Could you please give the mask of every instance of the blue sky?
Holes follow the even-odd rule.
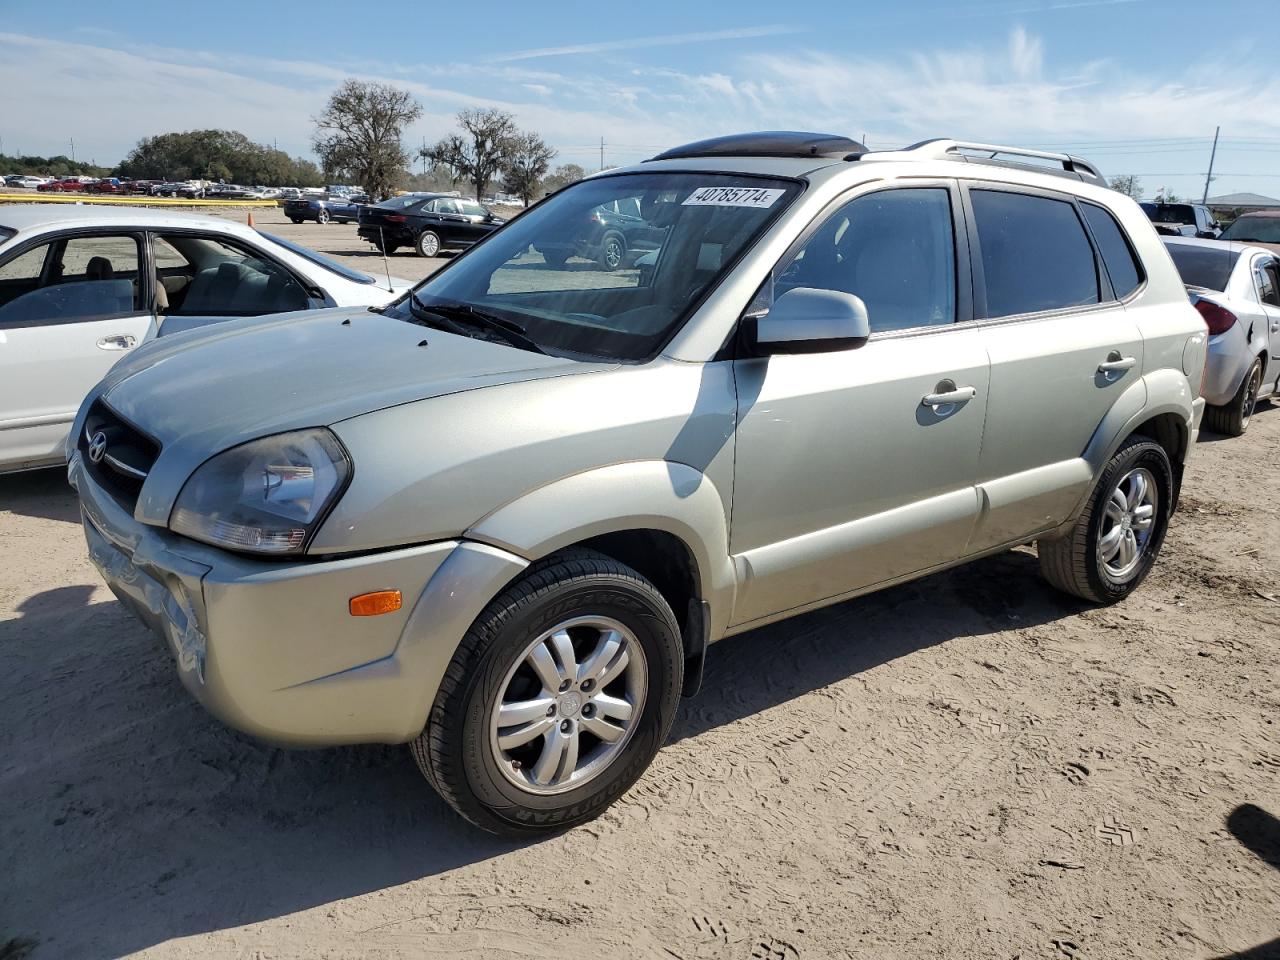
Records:
[[[335,85],[347,76],[386,80],[413,92],[425,110],[407,136],[413,145],[442,136],[462,107],[493,106],[509,110],[559,150],[558,161],[599,167],[601,137],[608,166],[635,161],[676,143],[739,130],[785,128],[844,133],[884,148],[938,135],[1072,150],[1094,160],[1107,174],[1138,173],[1149,196],[1162,186],[1184,195],[1201,193],[1215,123],[1224,127],[1211,194],[1246,190],[1280,196],[1280,73],[1275,66],[1276,0],[810,0],[806,3],[566,2],[472,4],[224,1],[195,8],[167,2],[63,2],[0,0],[0,151],[45,154],[69,152],[72,137],[77,158],[116,163],[141,136],[177,129],[229,127],[297,154],[308,154],[312,120]]]

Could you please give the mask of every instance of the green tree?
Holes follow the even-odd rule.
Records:
[[[1109,178],[1109,184],[1112,189],[1136,200],[1141,200],[1144,192],[1139,178],[1135,175],[1120,175]]]
[[[222,180],[248,184],[314,186],[321,183],[319,170],[310,161],[290,157],[284,152],[254,142],[238,131],[197,130],[167,133],[141,139],[116,170],[118,175],[132,178],[177,180],[190,179]]]
[[[570,184],[583,179],[586,175],[585,169],[577,164],[570,163],[557,166],[544,180],[542,186],[545,193],[552,193]]]
[[[504,190],[521,197],[526,207],[532,202],[556,152],[536,134],[531,132],[521,132],[512,139],[510,153],[504,173]]]
[[[313,145],[326,173],[354,180],[376,199],[387,196],[404,177],[409,158],[402,141],[404,127],[421,116],[422,108],[409,94],[386,84],[347,79],[331,96],[323,113],[317,117]]]

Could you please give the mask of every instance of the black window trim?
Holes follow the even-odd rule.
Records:
[[[892,190],[925,189],[943,189],[947,191],[951,207],[955,261],[956,320],[949,324],[933,324],[895,330],[873,331],[867,342],[932,335],[971,326],[975,315],[975,292],[967,214],[962,203],[957,179],[931,176],[919,176],[861,182],[843,191],[829,202],[814,216],[773,265],[768,275],[749,300],[730,338],[736,359],[748,359],[755,356],[745,335],[748,322],[761,315],[756,305],[768,286],[772,302],[772,286],[780,270],[785,268],[829,219],[845,206],[863,197]],[[723,348],[714,359],[727,356]]]
[[[989,326],[1038,321],[1060,317],[1106,311],[1127,303],[1140,294],[1146,285],[1145,272],[1143,281],[1128,298],[1122,301],[1116,299],[1099,249],[1080,207],[1081,198],[1071,193],[1064,193],[1039,187],[996,181],[964,179],[960,184],[970,234],[971,266],[973,274],[975,315],[972,325]],[[1030,195],[1068,203],[1072,206],[1093,252],[1096,276],[1099,284],[1099,302],[996,317],[987,316],[986,289],[978,232],[970,195],[973,190]]]
[[[69,326],[73,324],[130,318],[149,313],[154,318],[153,271],[149,268],[150,258],[149,242],[145,242],[145,228],[124,224],[112,225],[70,227],[53,229],[25,239],[19,244],[4,251],[3,262],[8,263],[36,247],[60,240],[91,236],[106,236],[131,237],[138,246],[139,259],[138,300],[133,310],[125,313],[114,313],[57,324],[31,324],[20,328],[0,326],[0,329],[31,329],[42,326]],[[47,262],[47,256],[42,268],[42,275]]]

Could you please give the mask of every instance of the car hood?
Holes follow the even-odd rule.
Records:
[[[322,426],[400,404],[502,384],[611,369],[612,364],[573,361],[435,330],[365,310],[338,309],[228,322],[151,341],[120,362],[96,391],[115,412],[151,436],[163,448],[138,504],[138,518],[163,523],[182,484],[199,464],[220,451],[258,437],[305,427]]]

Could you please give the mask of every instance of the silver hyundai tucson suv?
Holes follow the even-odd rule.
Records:
[[[669,732],[680,696],[696,692],[710,642],[1034,540],[1051,584],[1097,604],[1121,600],[1142,581],[1157,558],[1201,417],[1207,329],[1146,215],[1080,158],[940,139],[880,153],[838,136],[761,132],[703,141],[571,185],[504,226],[390,305],[241,320],[163,338],[132,353],[89,394],[76,418],[68,473],[79,493],[90,554],[117,597],[166,640],[186,689],[226,724],[285,745],[407,742],[428,781],[465,819],[494,832],[518,835],[577,824],[599,814],[642,774]],[[606,205],[638,208],[654,248],[613,270],[589,258],[541,255]]]

